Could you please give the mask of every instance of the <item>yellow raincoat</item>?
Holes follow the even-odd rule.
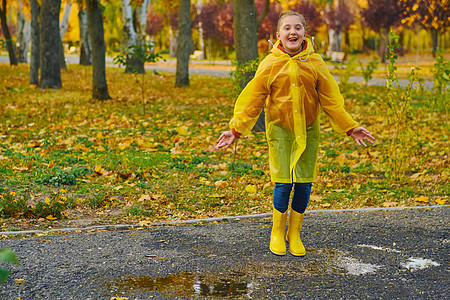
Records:
[[[359,126],[344,109],[344,99],[335,80],[330,73],[323,59],[315,53],[310,40],[306,38],[307,46],[303,51],[292,57],[278,48],[279,40],[274,46],[270,53],[260,64],[254,78],[248,84],[237,99],[234,110],[234,114],[229,127],[244,135],[249,134],[264,106],[265,111],[266,134],[269,147],[269,162],[272,181],[281,183],[304,182],[311,182],[315,180],[319,138],[319,122],[320,106],[327,115],[334,129],[338,132],[342,133]]]

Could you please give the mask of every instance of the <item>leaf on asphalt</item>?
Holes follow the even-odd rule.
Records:
[[[126,297],[120,297],[114,296],[109,299],[111,300],[127,300],[130,298]]]
[[[0,249],[0,261],[14,263],[14,264],[18,264],[19,262],[13,250],[9,248],[3,248],[5,249]]]

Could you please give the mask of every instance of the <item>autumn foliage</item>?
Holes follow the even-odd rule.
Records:
[[[267,150],[264,133],[256,133],[239,140],[236,147],[223,152],[214,149],[217,137],[225,129],[232,114],[234,99],[224,92],[224,88],[231,88],[228,79],[205,76],[192,76],[191,87],[173,88],[174,74],[146,74],[146,113],[142,114],[141,93],[135,77],[117,68],[107,68],[107,78],[113,100],[99,102],[91,99],[91,68],[72,65],[62,73],[63,90],[40,90],[28,84],[28,70],[26,64],[13,68],[3,63],[0,70],[2,80],[0,84],[1,105],[0,118],[1,141],[0,148],[0,212],[2,225],[7,219],[40,218],[45,222],[53,222],[53,226],[63,220],[81,218],[87,215],[98,217],[103,222],[125,222],[133,219],[170,220],[270,212],[273,185],[268,177]],[[358,84],[346,86],[345,95],[348,111],[377,137],[375,145],[367,149],[358,148],[350,138],[333,132],[325,116],[321,118],[322,135],[318,166],[319,177],[313,188],[310,209],[444,204],[448,195],[448,128],[446,112],[428,105],[427,91],[411,92],[411,105],[414,113],[411,128],[416,133],[408,140],[410,155],[398,180],[388,176],[388,143],[390,131],[379,108],[385,87],[364,87]]]

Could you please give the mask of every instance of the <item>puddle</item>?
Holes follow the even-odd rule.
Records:
[[[304,276],[303,277],[317,276],[329,274],[348,274],[357,276],[376,272],[381,266],[364,263],[354,258],[346,256],[344,252],[330,249],[307,248],[308,257],[292,259],[288,256],[278,259],[273,259],[262,261],[252,261],[235,267],[226,273],[222,274],[197,274],[190,272],[169,275],[165,277],[136,277],[129,275],[107,284],[109,293],[127,292],[136,293],[157,291],[168,297],[182,296],[187,298],[204,297],[249,297],[255,292],[261,293],[259,282],[268,282],[272,278]]]
[[[409,260],[405,263],[400,264],[405,268],[410,271],[414,271],[423,269],[427,268],[431,266],[440,266],[440,264],[429,259],[417,258],[412,258],[412,257],[408,259]]]
[[[246,282],[243,278],[243,274],[232,273],[227,276],[199,275],[189,272],[177,274],[171,274],[166,277],[157,278],[144,276],[142,277],[134,277],[130,275],[121,279],[113,284],[108,284],[108,289],[111,293],[115,290],[121,292],[125,291],[146,292],[158,291],[167,296],[182,296],[186,297],[203,296],[223,297],[249,295],[253,292],[257,284],[252,282]]]

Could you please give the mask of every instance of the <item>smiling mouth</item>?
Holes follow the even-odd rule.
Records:
[[[299,39],[297,38],[289,38],[288,41],[291,42],[295,42]]]

